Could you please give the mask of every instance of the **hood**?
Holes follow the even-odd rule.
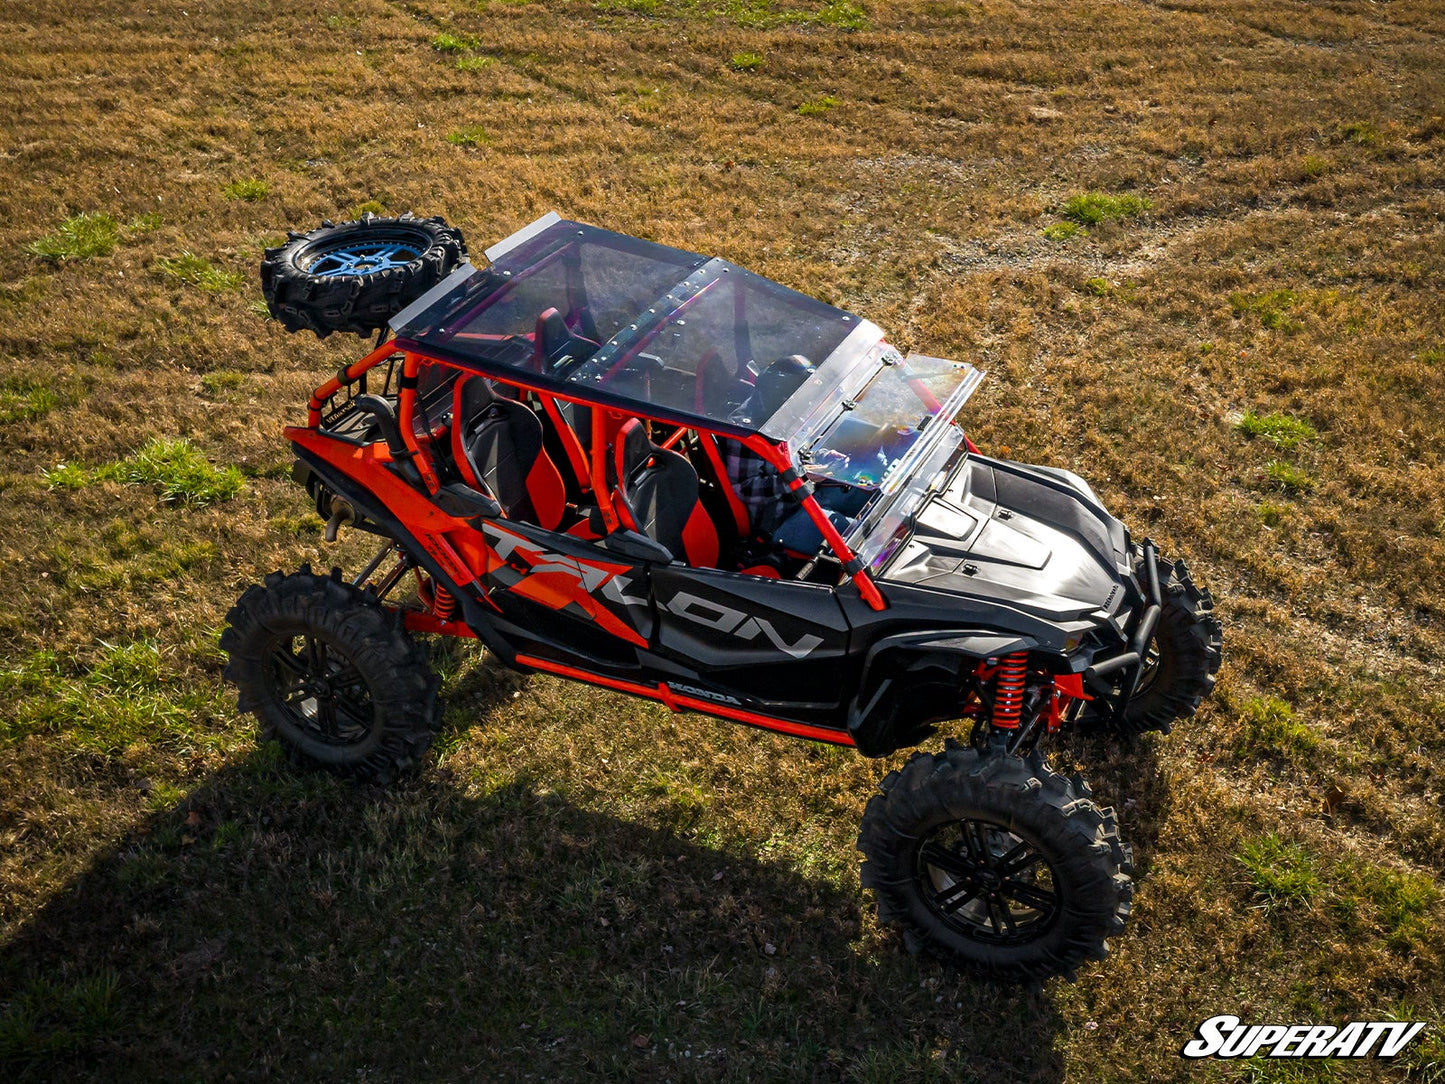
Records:
[[[943,489],[929,498],[917,512],[909,539],[890,560],[881,577],[884,581],[949,592],[1018,609],[1055,623],[1108,621],[1118,627],[1115,616],[1135,599],[1126,533],[1121,523],[1103,509],[1086,483],[1070,472],[969,455]]]

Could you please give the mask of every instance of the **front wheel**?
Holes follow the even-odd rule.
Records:
[[[1131,852],[1120,839],[1113,809],[1099,810],[1081,781],[1077,785],[1050,770],[1040,759],[1022,760],[1001,752],[951,746],[940,754],[916,753],[900,771],[889,774],[866,808],[857,847],[863,852],[862,883],[876,893],[880,922],[902,927],[908,950],[1005,980],[1024,981],[1071,974],[1080,963],[1107,955],[1106,937],[1123,930],[1133,892]]]
[[[238,687],[240,708],[257,716],[263,739],[278,739],[294,762],[384,784],[412,766],[431,741],[439,723],[436,682],[422,649],[403,628],[398,614],[381,606],[373,595],[341,580],[338,571],[328,578],[314,574],[305,566],[296,574],[271,573],[262,585],[251,585],[230,611],[219,644],[229,657],[224,676]]]
[[[1161,615],[1148,648],[1137,687],[1116,727],[1126,732],[1168,731],[1173,721],[1191,716],[1214,687],[1222,655],[1222,625],[1213,612],[1213,600],[1208,590],[1197,587],[1183,561],[1160,562]]]

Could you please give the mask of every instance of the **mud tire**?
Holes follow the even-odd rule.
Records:
[[[278,740],[293,763],[365,781],[387,784],[415,765],[433,738],[439,724],[436,678],[428,665],[425,650],[402,626],[400,614],[385,608],[371,595],[342,580],[339,568],[326,578],[303,566],[296,574],[268,574],[263,585],[249,586],[229,612],[219,645],[230,656],[223,675],[237,686],[239,707],[256,715],[262,740]]]
[[[1222,625],[1213,612],[1213,600],[1208,590],[1196,587],[1183,561],[1160,562],[1161,614],[1150,644],[1151,655],[1158,655],[1147,663],[1138,687],[1122,718],[1113,722],[1114,729],[1125,733],[1168,732],[1173,721],[1191,716],[1213,689],[1222,656]]]
[[[1049,769],[1038,756],[1028,760],[951,744],[941,754],[916,753],[901,770],[890,773],[866,807],[857,846],[863,853],[862,884],[875,892],[881,924],[901,927],[908,950],[1003,981],[1033,981],[1061,975],[1071,978],[1079,964],[1107,956],[1107,938],[1123,930],[1133,893],[1131,850],[1120,838],[1114,810],[1096,807],[1082,779],[1069,780]],[[1014,932],[994,917],[998,904],[968,893],[993,882],[1018,925]],[[979,855],[998,880],[989,883],[982,867],[966,868]],[[959,850],[945,846],[951,832],[965,841]]]
[[[307,234],[292,232],[284,246],[266,250],[260,269],[263,294],[270,314],[292,332],[310,330],[322,339],[334,331],[368,335],[384,328],[392,317],[448,275],[467,255],[462,233],[439,217],[420,219],[406,213],[398,217],[378,217],[367,213],[358,221],[325,224]]]

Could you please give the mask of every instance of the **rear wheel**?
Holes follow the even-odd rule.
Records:
[[[917,753],[901,771],[889,774],[866,808],[858,844],[865,856],[861,882],[876,892],[880,922],[901,927],[909,950],[1006,980],[1039,979],[1072,972],[1080,963],[1107,955],[1106,937],[1122,930],[1133,894],[1131,852],[1120,840],[1113,809],[1099,810],[1082,781],[1072,782],[1051,771],[1040,759],[1022,760],[1002,753],[951,746],[940,754]]]
[[[401,626],[399,615],[382,607],[374,597],[341,580],[339,570],[330,577],[317,576],[306,566],[294,574],[272,573],[263,585],[250,586],[229,613],[220,644],[230,657],[224,675],[238,687],[240,708],[256,714],[263,738],[278,739],[295,763],[324,768],[345,776],[385,783],[413,766],[431,741],[439,723],[435,681],[422,649]]]
[[[336,330],[364,335],[380,330],[396,314],[450,273],[467,253],[461,233],[438,217],[418,219],[408,213],[392,219],[366,214],[358,221],[324,225],[306,234],[292,233],[285,245],[266,251],[261,266],[262,289],[270,314],[292,331],[311,330],[322,338]]]

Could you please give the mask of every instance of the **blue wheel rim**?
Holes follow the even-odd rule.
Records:
[[[335,277],[349,275],[366,275],[408,265],[418,259],[425,250],[414,243],[395,239],[369,241],[347,240],[321,246],[307,255],[302,270],[315,277]]]

